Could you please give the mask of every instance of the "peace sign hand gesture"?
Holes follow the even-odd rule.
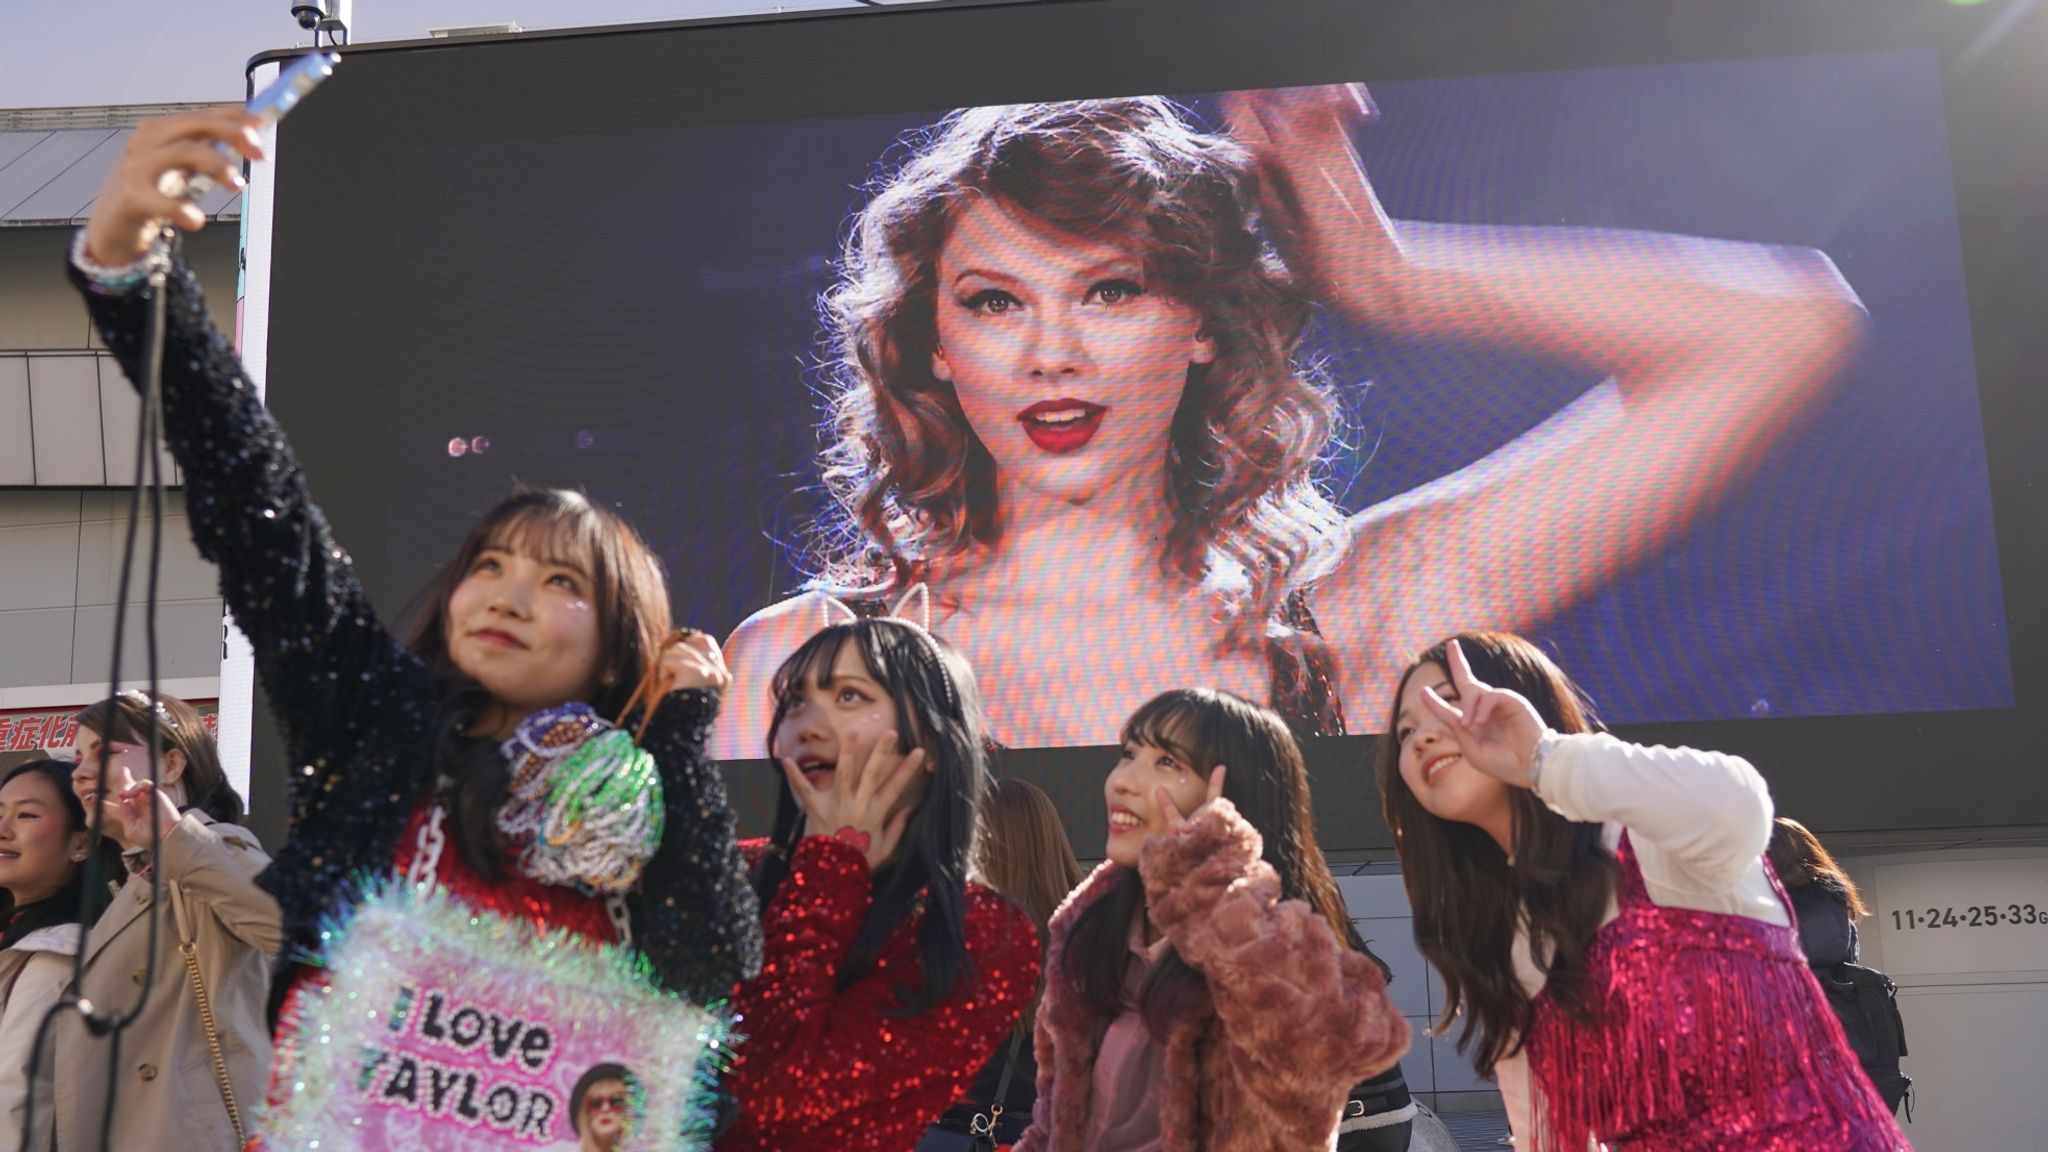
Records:
[[[1469,765],[1511,786],[1532,788],[1531,764],[1538,742],[1548,727],[1528,699],[1509,689],[1493,687],[1477,680],[1457,640],[1447,644],[1448,669],[1457,704],[1449,703],[1431,687],[1424,686],[1422,703],[1444,724],[1458,744],[1460,753]]]
[[[892,858],[902,837],[914,805],[899,803],[924,770],[927,758],[922,748],[902,754],[897,733],[889,731],[870,748],[863,750],[847,744],[841,747],[830,787],[822,791],[813,787],[792,757],[780,761],[794,796],[805,814],[806,837],[830,837],[846,841],[862,851],[871,872]]]
[[[1208,809],[1222,797],[1227,768],[1219,763],[1208,777],[1205,799],[1188,813],[1182,813],[1164,786],[1155,789],[1155,799],[1165,818],[1167,835],[1178,834],[1192,825],[1196,817]]]

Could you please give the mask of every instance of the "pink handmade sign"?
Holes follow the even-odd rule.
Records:
[[[656,989],[632,956],[560,932],[539,936],[527,925],[471,909],[438,892],[422,895],[395,884],[367,897],[328,949],[325,988],[305,988],[283,1031],[278,1099],[259,1125],[265,1148],[376,1151],[404,1148],[473,1152],[514,1148],[633,1152],[689,1152],[703,1147],[710,1085],[727,1032],[724,1018]]]

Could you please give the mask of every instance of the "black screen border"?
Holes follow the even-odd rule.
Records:
[[[1719,748],[1750,757],[1770,778],[1780,809],[1825,832],[1868,833],[2048,825],[2048,789],[2036,781],[2048,734],[2048,649],[2040,574],[2047,555],[2048,389],[2039,386],[2048,340],[2038,312],[2048,288],[2048,60],[2048,9],[2002,0],[1966,7],[1927,0],[1873,0],[1850,11],[1824,0],[1733,0],[1709,6],[1592,0],[1507,7],[1478,0],[1258,0],[959,0],[946,6],[831,10],[457,41],[437,40],[363,46],[280,131],[268,320],[269,395],[339,536],[386,615],[398,613],[417,589],[381,587],[385,485],[350,481],[387,469],[392,337],[389,302],[396,157],[439,142],[519,138],[1133,94],[1561,70],[1862,51],[1933,50],[1942,71],[2017,708],[2000,710],[1626,726],[1631,739]],[[1391,846],[1370,775],[1371,737],[1312,741],[1309,752],[1325,849],[1372,852]],[[1001,769],[1049,786],[1081,847],[1100,841],[1103,748],[1005,751]],[[282,795],[286,760],[274,726],[260,706],[251,782],[262,800]],[[773,786],[764,764],[728,766],[745,822],[758,829]]]

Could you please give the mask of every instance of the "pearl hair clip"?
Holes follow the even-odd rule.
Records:
[[[138,689],[126,689],[117,694],[117,698],[154,713],[159,727],[167,731],[174,732],[178,731],[178,725],[165,705],[159,700]]]

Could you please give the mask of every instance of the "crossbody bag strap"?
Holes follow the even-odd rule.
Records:
[[[969,1148],[994,1148],[996,1124],[1005,1111],[1003,1105],[1021,1044],[1025,1038],[1025,1032],[1016,1031],[1007,1047],[1003,1068],[988,1110],[976,1114],[969,1126],[974,1141]]]
[[[195,937],[182,886],[174,881],[167,881],[179,942],[179,951],[187,970],[221,1097],[235,1133],[237,1152],[247,1145],[247,1135],[231,1082],[216,1020],[196,952]]]

